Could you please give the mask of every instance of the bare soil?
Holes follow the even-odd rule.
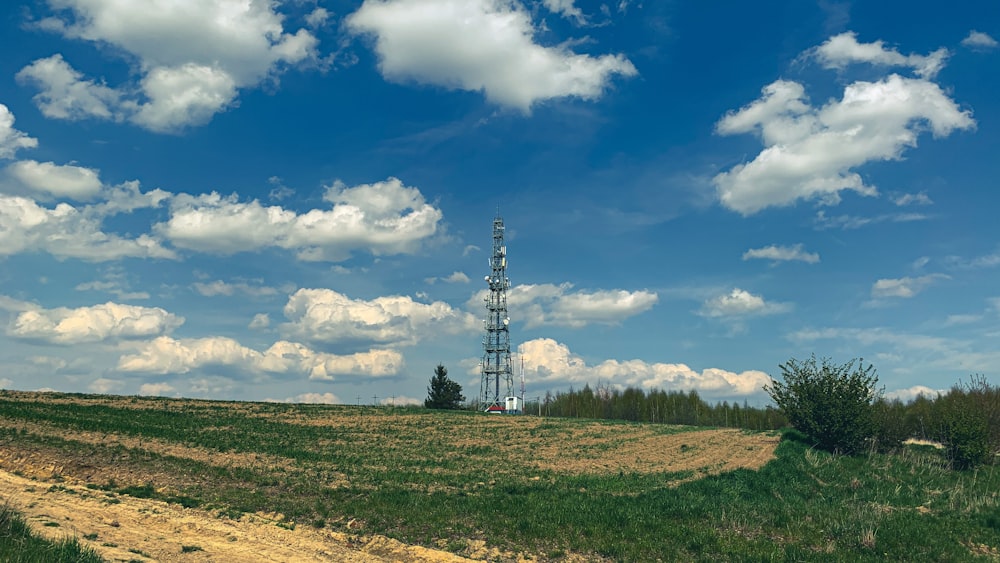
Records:
[[[355,536],[337,532],[300,527],[289,529],[269,515],[244,515],[237,520],[221,518],[205,512],[159,501],[119,495],[68,483],[50,484],[0,471],[0,496],[25,516],[35,532],[53,539],[74,537],[109,561],[262,562],[271,561],[332,561],[358,563],[398,561],[455,563],[469,560],[447,552],[409,545],[381,536]]]

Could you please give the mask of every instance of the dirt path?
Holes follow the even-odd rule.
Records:
[[[282,527],[275,521],[259,515],[244,515],[238,521],[217,517],[202,511],[154,500],[135,498],[65,483],[56,484],[36,481],[0,470],[0,496],[16,510],[22,513],[37,533],[55,539],[72,535],[110,561],[259,562],[288,561],[385,562],[389,561],[453,563],[471,561],[450,553],[406,544],[380,536],[359,538],[340,533],[301,527],[291,530]]]

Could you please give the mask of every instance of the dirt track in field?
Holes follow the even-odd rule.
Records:
[[[217,517],[205,512],[159,501],[111,494],[74,484],[41,482],[0,471],[0,495],[16,510],[22,513],[37,533],[55,539],[71,536],[97,551],[108,561],[261,562],[313,561],[372,562],[400,561],[454,563],[470,560],[446,552],[408,545],[381,536],[365,537],[348,536],[342,533],[304,528],[286,529],[277,521],[264,515],[244,515],[238,520]]]
[[[183,479],[198,479],[118,465],[109,459],[98,460],[86,454],[87,446],[118,446],[225,467],[289,467],[295,460],[252,453],[220,453],[209,449],[160,440],[107,433],[72,431],[46,423],[5,420],[0,412],[0,426],[36,435],[56,437],[82,444],[76,456],[60,455],[57,449],[19,445],[17,440],[0,441],[0,497],[26,516],[36,531],[50,537],[74,536],[110,561],[373,561],[454,562],[474,560],[533,561],[485,547],[483,541],[468,541],[467,559],[445,551],[404,544],[391,538],[288,525],[279,514],[246,514],[235,520],[202,510],[95,489],[95,483],[153,483],[181,488]],[[524,455],[525,473],[544,471],[560,474],[583,474],[689,472],[689,476],[672,479],[673,484],[741,468],[756,469],[773,459],[778,436],[730,430],[702,430],[671,433],[662,426],[600,423],[556,424],[545,418],[488,416],[447,419],[459,422],[445,427],[435,417],[404,414],[361,418],[348,412],[326,411],[307,416],[277,415],[283,422],[310,426],[353,427],[362,435],[423,437],[448,440],[463,447],[484,446],[501,436],[515,444]],[[232,407],[252,411],[256,407],[237,404]],[[264,412],[248,412],[254,416],[269,416]],[[345,528],[358,532],[349,521]]]

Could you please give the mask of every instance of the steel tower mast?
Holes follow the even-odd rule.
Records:
[[[507,307],[507,290],[511,284],[506,274],[507,263],[504,236],[505,227],[498,208],[498,214],[493,221],[493,236],[492,253],[490,261],[491,274],[485,278],[489,287],[489,293],[485,300],[487,316],[484,322],[486,333],[483,340],[484,353],[481,364],[482,373],[479,406],[481,411],[502,412],[506,410],[505,398],[513,395],[513,378],[510,348],[509,317]]]

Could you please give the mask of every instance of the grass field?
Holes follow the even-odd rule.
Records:
[[[934,447],[912,447],[898,454],[843,457],[814,451],[790,433],[779,444],[773,435],[672,426],[397,409],[198,401],[4,392],[0,396],[0,468],[45,482],[47,487],[76,481],[112,501],[128,497],[146,497],[201,511],[221,521],[267,515],[274,526],[360,537],[382,536],[478,559],[503,560],[715,561],[806,560],[1000,560],[1000,473],[994,465],[968,472],[951,471]],[[193,543],[185,556],[196,557],[205,550]]]

